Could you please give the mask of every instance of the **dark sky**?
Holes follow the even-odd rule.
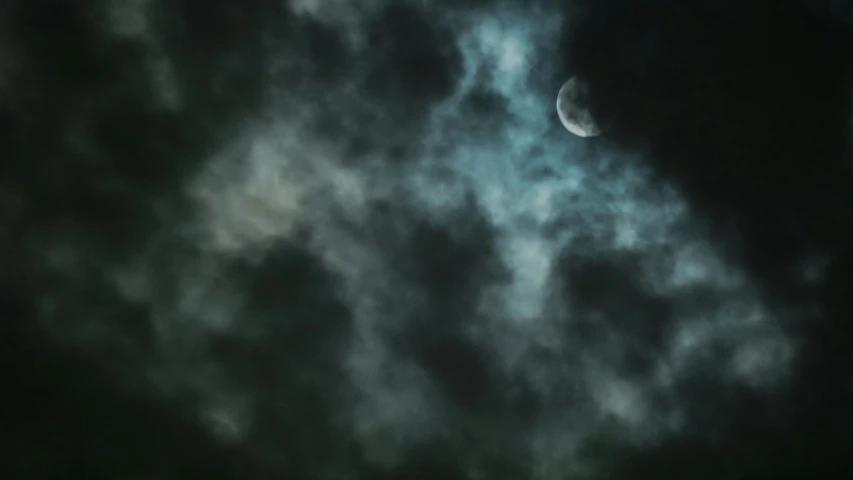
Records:
[[[0,292],[4,384],[2,478],[27,479],[622,479],[727,479],[840,478],[853,474],[853,108],[853,10],[841,1],[747,0],[440,1],[436,0],[19,0],[0,5]],[[592,104],[609,125],[604,135],[582,139],[561,128],[554,106],[558,89],[573,74],[589,80]]]

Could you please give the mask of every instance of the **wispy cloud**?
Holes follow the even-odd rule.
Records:
[[[699,372],[713,371],[713,381],[763,390],[783,381],[796,349],[781,327],[785,320],[762,301],[747,276],[722,256],[677,190],[654,176],[640,155],[581,140],[562,130],[553,107],[556,45],[568,19],[544,7],[517,9],[508,4],[459,10],[434,2],[414,2],[450,33],[462,69],[451,92],[395,125],[388,120],[392,106],[367,97],[368,72],[374,59],[365,40],[366,20],[380,17],[385,1],[290,0],[286,6],[297,18],[334,28],[348,46],[354,70],[332,82],[290,78],[263,86],[271,101],[257,118],[248,118],[184,188],[192,206],[188,221],[177,234],[189,250],[163,272],[142,253],[135,263],[112,268],[110,280],[126,299],[152,306],[163,357],[145,367],[160,388],[193,398],[200,415],[220,437],[250,445],[263,443],[256,433],[265,415],[293,415],[287,395],[264,389],[277,408],[259,409],[261,393],[242,392],[228,367],[229,358],[210,346],[223,337],[262,338],[259,308],[244,278],[283,243],[318,260],[332,275],[322,304],[341,301],[352,317],[352,329],[332,361],[343,370],[342,394],[331,395],[369,461],[393,466],[414,444],[451,436],[458,419],[483,415],[454,405],[440,386],[442,373],[404,350],[411,325],[441,299],[429,293],[439,287],[411,272],[432,267],[415,249],[425,228],[442,231],[449,249],[471,244],[499,268],[461,265],[472,253],[466,250],[451,278],[474,277],[475,289],[457,288],[465,297],[425,322],[462,324],[455,332],[486,358],[495,406],[488,430],[473,419],[462,427],[474,442],[455,440],[462,456],[481,456],[476,443],[499,431],[512,431],[513,450],[523,453],[543,479],[551,472],[585,468],[580,447],[605,432],[620,442],[641,443],[676,434],[691,421],[690,410],[676,393]],[[117,12],[116,30],[125,36],[150,37],[141,6]],[[538,412],[521,427],[507,419],[523,395],[532,397]],[[289,312],[263,315],[267,322],[286,324],[301,314],[313,322],[332,321],[319,315]],[[291,373],[307,385],[326,374],[283,364],[270,367]],[[291,44],[276,62],[301,65],[295,60],[308,46]],[[273,296],[295,295],[298,286],[279,287],[276,279]],[[469,106],[481,96],[493,107],[483,111]],[[169,276],[168,289],[158,281]]]

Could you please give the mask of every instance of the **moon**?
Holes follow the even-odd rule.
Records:
[[[590,137],[600,135],[603,130],[590,111],[588,87],[587,83],[578,77],[571,77],[563,84],[558,93],[556,105],[557,112],[561,122],[568,131],[580,137]]]

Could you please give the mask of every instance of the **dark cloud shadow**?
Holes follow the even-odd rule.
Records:
[[[282,241],[254,262],[238,261],[230,270],[229,276],[238,279],[238,288],[246,293],[245,308],[234,330],[213,338],[209,359],[223,370],[229,390],[250,395],[253,429],[248,440],[254,450],[278,465],[287,465],[287,471],[314,474],[341,466],[335,464],[350,455],[349,435],[342,426],[345,418],[345,384],[342,355],[352,332],[350,311],[337,295],[339,289],[318,258],[300,248]]]
[[[0,464],[3,475],[10,478],[47,479],[83,476],[87,478],[153,478],[176,475],[182,478],[201,476],[218,479],[264,478],[265,472],[243,452],[217,443],[201,425],[188,418],[182,408],[167,406],[145,389],[120,387],[112,372],[105,371],[104,364],[110,359],[89,351],[85,353],[56,341],[46,341],[44,334],[36,328],[35,300],[24,291],[4,283],[0,301],[4,314],[2,325],[2,372],[7,395],[2,414],[3,430],[16,440],[5,447]]]
[[[632,377],[648,374],[658,360],[674,321],[675,306],[671,300],[653,292],[643,283],[640,254],[630,254],[589,257],[574,254],[567,248],[558,261],[554,274],[558,277],[561,288],[557,296],[571,306],[571,317],[564,320],[566,339],[574,345],[601,345],[615,340],[614,336],[620,337],[620,359],[614,359],[617,369],[623,374]]]

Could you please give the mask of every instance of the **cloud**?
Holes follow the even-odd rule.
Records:
[[[119,12],[113,33],[140,42],[152,92],[184,132],[213,132],[168,157],[194,159],[168,198],[150,202],[157,227],[133,244],[132,254],[109,256],[73,236],[54,241],[38,265],[68,284],[86,279],[113,302],[142,307],[151,345],[138,346],[108,312],[91,316],[75,288],[59,288],[43,298],[44,323],[80,348],[132,344],[137,356],[121,366],[129,382],[144,385],[162,400],[189,410],[215,437],[275,463],[329,473],[361,463],[383,470],[402,468],[421,451],[445,452],[472,478],[506,460],[537,479],[600,469],[586,449],[597,442],[643,448],[681,436],[710,417],[727,422],[715,409],[735,390],[769,396],[785,385],[799,348],[786,329],[800,313],[775,308],[743,268],[732,262],[698,210],[685,199],[683,189],[658,175],[646,154],[573,137],[561,129],[553,105],[561,74],[555,62],[563,29],[572,24],[564,12],[544,6],[521,8],[508,3],[454,9],[435,2],[289,1],[279,20],[293,36],[279,42],[277,19],[251,41],[270,41],[264,48],[244,47],[260,57],[237,63],[224,54],[190,69],[177,59],[177,49],[153,40],[152,27],[138,9]],[[316,45],[324,45],[339,54],[331,74],[316,64]],[[241,77],[257,89],[255,109],[238,108]],[[212,78],[195,100],[190,78]],[[204,98],[228,113],[211,120]],[[90,321],[58,322],[64,313]],[[218,84],[230,85],[216,102]]]
[[[550,11],[481,10],[471,13],[446,12],[441,17],[454,36],[462,61],[462,73],[451,93],[430,105],[404,139],[422,144],[400,164],[387,158],[382,132],[368,125],[339,137],[308,126],[328,109],[345,121],[346,113],[387,107],[360,104],[358,78],[325,91],[326,101],[287,99],[288,113],[269,112],[263,126],[250,125],[194,182],[203,214],[198,219],[206,244],[231,256],[266,248],[285,239],[303,244],[341,281],[341,293],[353,315],[354,333],[344,358],[353,400],[351,421],[367,455],[392,465],[411,447],[438,439],[453,421],[479,415],[459,403],[471,398],[489,398],[495,429],[510,428],[515,390],[527,390],[535,401],[538,419],[516,432],[518,447],[539,468],[577,462],[581,446],[612,421],[618,427],[612,434],[624,441],[641,443],[676,433],[690,418],[689,409],[672,398],[681,383],[697,375],[696,364],[714,373],[709,382],[734,382],[758,389],[772,388],[788,369],[794,348],[746,276],[720,254],[675,188],[657,180],[639,156],[617,150],[592,148],[561,132],[553,119],[553,93],[541,79],[556,75],[551,59],[563,19]],[[419,276],[410,269],[434,268],[463,246],[467,251],[439,277]],[[486,93],[500,109],[483,115],[467,108],[467,101]],[[373,148],[355,159],[347,153],[346,144],[360,137]],[[445,285],[467,275],[476,275],[467,287],[444,291]],[[485,441],[479,422],[470,419],[470,435]],[[467,263],[473,254],[498,270]],[[314,16],[330,5],[301,5]],[[443,252],[424,254],[419,247],[436,244]],[[548,428],[536,426],[557,415],[564,418]],[[483,221],[483,234],[472,233],[470,222]],[[438,237],[426,235],[420,224],[441,233]],[[455,446],[478,457],[476,446]],[[450,294],[460,296],[437,310]],[[471,367],[473,376],[466,378],[459,370]],[[569,439],[554,447],[554,435]],[[641,370],[631,355],[645,359]],[[602,283],[585,287],[598,274]],[[312,233],[297,236],[297,225]]]

